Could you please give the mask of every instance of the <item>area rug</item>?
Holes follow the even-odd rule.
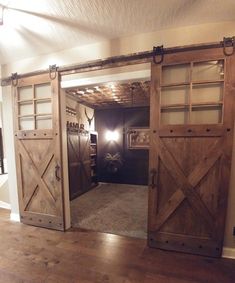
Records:
[[[71,211],[72,227],[74,227],[103,232],[145,239],[147,236],[147,208],[148,190],[146,186],[141,186],[118,184],[100,184],[100,185],[88,192],[82,195],[71,202]]]

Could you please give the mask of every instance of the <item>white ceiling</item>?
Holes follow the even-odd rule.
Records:
[[[179,27],[204,23],[235,20],[235,0],[0,0],[0,4],[5,5],[4,14],[4,23],[0,28],[0,64],[38,55],[45,54],[61,50],[105,40],[115,38],[169,28]]]

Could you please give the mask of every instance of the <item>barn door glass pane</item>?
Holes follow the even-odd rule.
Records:
[[[223,79],[224,75],[224,67],[223,60],[215,60],[217,61],[198,62],[194,63],[193,65],[192,80],[195,81],[199,81],[218,80]]]
[[[44,83],[42,84],[38,84],[30,86],[18,88],[18,114],[19,130],[27,130],[48,129],[52,129],[52,102],[51,83]]]
[[[189,82],[190,78],[190,64],[179,64],[181,65],[165,66],[162,69],[162,80],[161,84],[163,85],[170,84],[182,83]]]
[[[182,124],[183,124],[187,123],[188,119],[188,109],[170,109],[164,110],[164,108],[161,112],[161,124],[164,125]]]
[[[37,101],[36,104],[36,114],[50,114],[52,109],[52,106],[51,101]]]
[[[217,124],[222,123],[223,109],[224,72],[224,60],[216,60],[212,61],[196,62],[190,62],[187,64],[162,66],[161,94],[160,99],[161,109],[161,123],[165,125],[168,124]]]
[[[189,101],[188,102],[190,88],[188,87],[190,86],[175,86],[173,87],[162,87],[161,94],[161,105],[183,104],[187,104]]]
[[[51,86],[50,82],[45,84],[35,85],[35,105],[36,125],[36,129],[52,129],[52,101]]]
[[[34,114],[34,110],[33,103],[32,101],[26,101],[28,102],[23,102],[19,103],[19,115],[32,115]]]
[[[26,86],[28,87],[24,87],[18,88],[18,100],[22,101],[29,100],[33,99],[33,87],[31,86]]]
[[[209,102],[214,103],[219,102],[223,100],[223,82],[219,83],[211,83],[207,84],[193,85],[192,92],[192,103],[196,103]]]
[[[46,84],[35,85],[35,97],[36,99],[51,98],[51,87],[50,83],[46,83]]]
[[[36,129],[52,129],[52,117],[50,116],[37,116],[36,119]]]
[[[167,66],[163,66],[162,69],[161,92],[161,99],[160,97],[161,105],[161,124],[165,125],[168,124],[184,124],[188,122],[189,116],[188,117],[189,111],[189,106],[190,84],[190,63],[186,64],[183,64]]]
[[[194,124],[217,124],[222,122],[222,106],[207,106],[203,107],[199,107],[201,108],[195,107],[192,108],[191,117],[191,123]]]
[[[23,117],[19,118],[19,129],[22,130],[34,130],[34,117]]]

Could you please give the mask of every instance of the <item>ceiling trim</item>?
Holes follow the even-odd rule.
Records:
[[[120,82],[138,80],[149,80],[150,78],[150,70],[139,70],[141,71],[136,71],[119,73],[115,74],[99,76],[94,77],[90,77],[79,79],[64,81],[61,82],[61,87],[64,88],[70,88],[82,86],[90,86],[100,84],[104,84],[114,82]]]

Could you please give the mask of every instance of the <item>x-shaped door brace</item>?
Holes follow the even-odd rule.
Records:
[[[69,138],[68,141],[75,155],[79,161],[83,160],[83,155],[85,154],[85,150],[81,150],[81,146],[79,143],[79,151],[77,150],[76,149],[71,138]],[[84,148],[89,147],[89,139],[87,138]]]
[[[43,176],[51,161],[54,156],[53,150],[54,148],[54,143],[52,142],[47,151],[45,155],[45,157],[41,164],[37,167],[28,153],[21,141],[19,139],[18,144],[19,154],[21,154],[23,158],[30,168],[28,173],[33,175],[33,179],[25,191],[25,195],[23,196],[22,197],[24,205],[24,209],[25,211],[32,198],[38,186],[43,189],[47,196],[48,196],[47,200],[51,206],[55,206],[55,200],[52,194],[43,179]]]
[[[202,158],[189,175],[190,176],[186,177],[183,171],[178,163],[173,156],[166,147],[160,138],[155,139],[154,142],[158,149],[160,158],[167,169],[176,182],[178,188],[172,195],[165,205],[158,214],[155,221],[154,226],[154,231],[159,230],[164,223],[183,201],[186,198],[196,213],[200,215],[202,220],[207,225],[214,231],[214,219],[207,207],[201,199],[195,188],[201,180],[208,172],[222,154],[223,137],[220,137],[218,141],[217,139],[206,155]]]

